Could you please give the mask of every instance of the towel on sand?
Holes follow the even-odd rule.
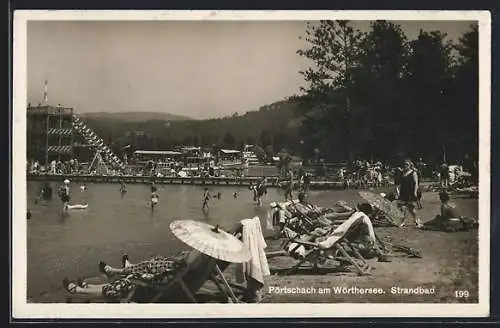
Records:
[[[259,217],[255,217],[251,219],[245,219],[241,221],[242,227],[242,241],[245,247],[247,248],[251,255],[251,259],[247,262],[240,265],[240,270],[237,270],[237,281],[241,283],[246,280],[246,277],[250,277],[262,284],[264,284],[264,277],[270,275],[269,265],[268,264],[264,249],[267,247],[263,236]]]

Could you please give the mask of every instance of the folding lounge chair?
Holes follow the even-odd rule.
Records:
[[[348,237],[359,228],[362,222],[361,215],[350,219],[341,224],[328,233],[328,239],[335,241],[327,249],[322,245],[329,244],[326,242],[318,243],[305,240],[301,240],[302,236],[289,230],[285,230],[285,233],[288,234],[288,239],[284,246],[285,248],[294,245],[293,249],[289,249],[289,253],[293,254],[298,248],[302,246],[307,249],[309,249],[296,265],[284,272],[285,276],[295,273],[304,263],[309,262],[313,264],[313,270],[317,271],[319,262],[322,256],[322,252],[328,250],[332,250],[336,253],[340,252],[342,256],[337,256],[334,258],[344,263],[352,264],[359,276],[368,274],[371,268],[366,261],[356,248],[351,243]],[[352,252],[354,256],[350,255],[348,249]]]
[[[311,217],[310,213],[304,213],[296,208],[297,203],[292,201],[286,207],[287,211],[293,216],[298,218],[301,222],[301,229],[305,233],[309,234],[315,229],[319,227],[328,227],[335,224],[339,225],[350,217],[355,211],[353,210],[348,210],[344,207],[345,212],[341,212],[327,211],[322,213],[316,212],[311,214],[317,217]]]
[[[172,276],[163,283],[153,285],[139,281],[134,282],[145,289],[150,289],[153,293],[153,297],[145,300],[152,303],[160,301],[181,303],[186,302],[198,303],[198,300],[195,295],[207,281],[212,281],[220,292],[220,295],[224,297],[224,301],[239,303],[240,299],[236,295],[233,288],[245,289],[244,287],[234,284],[230,284],[224,277],[223,272],[231,263],[221,261],[200,253],[197,251],[192,251],[184,258],[184,265]]]

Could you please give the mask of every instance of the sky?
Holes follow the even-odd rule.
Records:
[[[305,41],[298,39],[305,33],[306,21],[219,22],[209,21],[39,21],[29,21],[28,26],[27,51],[27,79],[28,101],[33,105],[44,102],[44,80],[48,81],[48,104],[75,108],[76,112],[127,112],[131,111],[164,112],[201,119],[230,115],[236,112],[242,114],[298,93],[304,82],[299,72],[310,66],[311,62],[297,55],[296,51],[307,47]],[[409,39],[413,39],[420,30],[439,30],[448,34],[449,38],[456,40],[472,23],[465,21],[397,21]],[[369,30],[369,21],[356,21],[353,25],[363,31]]]

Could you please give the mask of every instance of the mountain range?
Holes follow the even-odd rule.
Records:
[[[297,133],[301,123],[301,118],[297,116],[297,104],[290,100],[282,100],[242,114],[235,113],[226,117],[198,120],[187,117],[165,113],[138,112],[112,113],[86,113],[81,115],[89,126],[100,136],[109,143],[113,141],[123,144],[140,141],[137,137],[131,138],[132,134],[146,136],[142,144],[137,144],[137,149],[166,149],[172,144],[198,144],[202,145],[223,144],[227,147],[234,146],[240,142],[268,144],[283,146],[288,143],[297,143]]]
[[[192,118],[185,116],[162,112],[89,112],[85,113],[80,113],[80,116],[85,119],[96,120],[109,120],[126,122],[135,123],[143,122],[152,120],[171,121],[178,121],[193,120]]]

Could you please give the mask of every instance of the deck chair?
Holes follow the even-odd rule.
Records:
[[[138,285],[146,289],[152,290],[152,297],[142,300],[149,303],[162,302],[172,302],[181,303],[185,302],[198,303],[198,299],[196,298],[196,294],[208,280],[213,282],[224,300],[233,303],[241,303],[241,297],[236,296],[234,288],[240,289],[238,291],[244,290],[244,287],[236,284],[230,284],[225,278],[223,272],[229,265],[230,263],[218,260],[201,253],[193,249],[184,259],[184,264],[173,277],[168,277],[164,283],[153,285],[140,281],[133,281]]]
[[[303,233],[311,233],[315,228],[329,227],[333,224],[340,225],[344,221],[348,219],[355,211],[355,210],[346,206],[338,206],[342,208],[343,212],[338,212],[332,209],[327,209],[325,208],[321,211],[316,211],[312,209],[308,212],[303,211],[298,209],[297,206],[299,203],[295,201],[292,201],[286,204],[286,210],[293,216],[299,219],[301,222],[300,226]]]
[[[303,239],[303,235],[285,229],[288,238],[283,246],[284,248],[288,247],[288,253],[293,254],[299,247],[303,247],[306,251],[297,264],[283,273],[288,276],[299,270],[304,263],[308,262],[312,264],[315,271],[319,269],[317,265],[321,262],[322,252],[329,250],[336,254],[335,259],[344,264],[351,264],[359,275],[366,275],[370,273],[371,268],[355,246],[354,247],[349,239],[349,235],[355,231],[365,222],[369,221],[368,217],[360,212],[356,212],[347,220],[337,226],[332,226],[332,228],[327,234],[327,239],[322,242],[315,242]],[[371,237],[376,240],[373,230],[370,231]]]

